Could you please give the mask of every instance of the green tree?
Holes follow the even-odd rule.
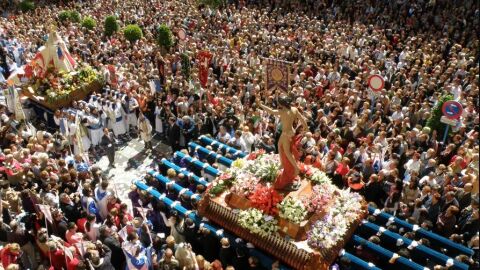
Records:
[[[170,29],[167,25],[163,24],[162,24],[158,27],[157,34],[157,42],[160,47],[165,51],[167,51],[172,47],[174,43],[173,41],[173,37],[172,33]]]
[[[65,22],[65,21],[69,20],[70,16],[70,12],[68,10],[64,10],[62,11],[58,14],[58,18],[61,22]]]
[[[119,25],[116,17],[114,16],[109,16],[105,18],[104,26],[105,34],[106,36],[110,36],[117,32],[119,29]]]
[[[83,27],[84,27],[89,30],[93,30],[96,26],[96,22],[93,18],[89,17],[85,17],[82,22],[81,25]]]
[[[34,10],[35,8],[35,3],[29,0],[25,0],[19,3],[19,7],[23,12],[27,12],[31,10]]]
[[[143,37],[143,33],[141,29],[138,25],[134,24],[130,25],[127,25],[124,29],[123,31],[125,38],[131,42],[134,42],[142,38]]]
[[[225,5],[226,3],[226,1],[224,0],[199,0],[200,4],[205,5],[212,8],[217,9]]]
[[[73,22],[77,22],[77,23],[81,21],[81,16],[79,12],[75,10],[71,10],[70,13],[70,20]]]
[[[436,130],[438,135],[438,136],[442,136],[445,130],[446,126],[446,124],[440,122],[440,120],[443,114],[442,111],[442,107],[445,102],[451,100],[453,100],[453,96],[449,94],[446,94],[441,97],[438,102],[433,109],[430,117],[427,121],[426,126],[430,128],[432,130],[430,131]]]
[[[79,22],[81,21],[81,17],[79,12],[75,10],[62,10],[58,15],[58,19],[62,22],[68,21],[75,22]]]

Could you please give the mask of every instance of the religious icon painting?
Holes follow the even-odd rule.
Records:
[[[283,61],[275,59],[265,59],[266,71],[266,89],[272,91],[279,89],[287,93],[290,80],[290,63]]]

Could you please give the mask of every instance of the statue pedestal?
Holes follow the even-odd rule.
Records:
[[[333,247],[328,249],[316,250],[309,248],[306,242],[307,232],[310,228],[312,224],[324,217],[333,201],[325,206],[325,210],[311,216],[305,221],[299,224],[296,224],[282,218],[277,217],[279,229],[278,234],[272,234],[265,237],[254,234],[238,225],[238,210],[245,210],[251,207],[251,202],[246,198],[230,192],[226,191],[217,197],[204,196],[199,203],[199,214],[218,224],[227,230],[249,242],[253,243],[256,247],[275,257],[282,262],[288,265],[294,269],[311,270],[326,270],[333,263],[339,252],[350,238],[357,227],[360,223],[363,216],[351,224],[344,238]],[[289,196],[300,199],[312,193],[312,185],[308,180],[302,180],[300,188],[296,191],[282,193],[285,196]]]

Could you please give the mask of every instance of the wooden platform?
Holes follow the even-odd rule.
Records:
[[[314,222],[321,218],[325,213],[310,218],[302,224],[293,227],[288,221],[286,222],[279,219],[279,235],[275,234],[264,237],[254,234],[238,225],[238,209],[244,210],[250,208],[250,201],[247,199],[227,191],[216,197],[205,196],[199,203],[199,214],[208,218],[223,227],[227,230],[253,244],[258,248],[275,257],[282,262],[294,269],[309,270],[320,270],[327,269],[337,257],[338,253],[349,240],[355,230],[360,223],[363,216],[351,224],[345,238],[337,243],[333,248],[320,250],[314,250],[308,247],[306,243],[306,232]],[[298,198],[308,195],[312,192],[312,187],[309,181],[304,180],[297,191],[284,193],[283,195]],[[296,237],[290,237],[293,233]]]
[[[85,99],[88,96],[95,91],[101,91],[102,87],[101,83],[97,81],[94,81],[83,89],[79,89],[73,92],[65,99],[58,100],[54,103],[51,103],[46,100],[46,98],[42,100],[42,99],[37,98],[34,94],[27,90],[22,91],[22,95],[26,96],[33,101],[50,110],[53,112],[58,109],[71,106],[72,101],[76,101]]]

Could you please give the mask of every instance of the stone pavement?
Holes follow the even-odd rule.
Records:
[[[101,159],[94,164],[100,167],[104,172],[105,176],[111,181],[110,187],[117,195],[121,200],[131,206],[128,196],[133,180],[140,179],[148,170],[156,168],[156,163],[154,159],[164,157],[171,154],[170,148],[166,145],[156,140],[152,140],[154,151],[152,152],[147,152],[144,148],[144,142],[136,138],[130,141],[125,145],[118,147],[115,156],[115,164],[116,168],[108,168],[108,160],[106,156],[102,156]]]

